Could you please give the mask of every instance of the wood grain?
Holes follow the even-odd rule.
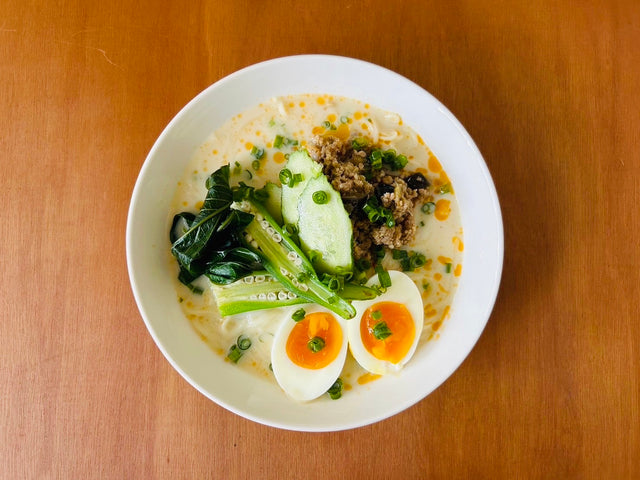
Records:
[[[640,4],[634,1],[558,1],[358,2],[326,0],[313,6],[289,1],[162,2],[155,0],[52,3],[2,0],[0,27],[0,134],[1,181],[0,374],[0,477],[9,479],[24,478],[523,478],[640,479],[640,215],[640,94]],[[210,402],[181,379],[156,348],[137,311],[128,283],[124,243],[126,217],[131,191],[148,150],[171,117],[200,90],[237,69],[265,59],[300,53],[340,54],[375,62],[407,76],[435,95],[463,122],[483,153],[499,192],[504,219],[506,248],[503,281],[495,309],[481,340],[459,370],[431,396],[394,418],[360,429],[330,434],[308,434],[276,430],[244,420]]]

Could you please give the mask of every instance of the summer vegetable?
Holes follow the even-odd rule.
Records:
[[[229,184],[229,166],[225,165],[215,172],[206,180],[207,196],[198,215],[185,212],[175,215],[170,235],[172,243],[171,251],[180,266],[179,280],[185,285],[192,286],[192,281],[204,274],[213,284],[217,302],[222,315],[227,315],[266,308],[312,302],[323,306],[344,318],[352,318],[356,311],[346,298],[367,299],[377,296],[377,290],[362,285],[350,284],[330,276],[325,285],[319,278],[311,262],[286,231],[281,228],[269,212],[275,205],[268,199],[277,191],[271,187],[257,191],[243,184],[232,188]]]

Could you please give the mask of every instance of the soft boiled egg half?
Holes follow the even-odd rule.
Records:
[[[345,363],[348,341],[345,320],[316,305],[302,305],[305,317],[297,321],[291,315],[298,309],[291,309],[275,334],[271,354],[271,364],[274,375],[281,388],[293,399],[302,402],[314,399],[327,392],[339,376]]]
[[[347,325],[350,351],[358,363],[365,369],[374,374],[385,374],[399,371],[410,359],[415,351],[423,328],[424,314],[420,292],[410,277],[399,271],[388,271],[392,285],[382,294],[372,300],[352,302],[357,312],[355,318],[347,321]],[[380,284],[377,274],[368,281],[367,286]]]

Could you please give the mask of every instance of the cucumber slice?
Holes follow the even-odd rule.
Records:
[[[302,174],[303,180],[292,187],[283,184],[281,197],[282,209],[282,218],[284,223],[297,225],[299,216],[298,211],[298,201],[309,180],[316,178],[322,173],[322,166],[311,158],[306,150],[299,150],[290,154],[289,158],[284,168],[288,169],[293,174]]]
[[[268,195],[267,199],[264,202],[265,207],[267,210],[278,224],[279,225],[283,224],[282,220],[281,205],[281,194],[282,196],[281,188],[277,185],[271,182],[267,182],[264,187],[264,190]]]
[[[313,263],[316,270],[332,274],[350,272],[353,266],[352,251],[352,224],[346,211],[339,193],[334,190],[325,176],[320,176],[309,180],[298,202],[298,212],[299,216],[298,225],[301,248],[309,256],[311,251],[317,251],[321,256]],[[314,200],[314,194],[320,191],[326,193],[326,203],[317,204]]]

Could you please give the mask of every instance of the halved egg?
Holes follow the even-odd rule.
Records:
[[[271,355],[272,370],[279,385],[290,397],[298,401],[309,401],[325,393],[333,384],[339,376],[345,363],[348,341],[344,320],[326,310],[314,305],[304,305],[305,314],[302,320],[296,321],[290,316],[284,319],[274,337]],[[290,309],[290,315],[297,309]]]
[[[355,317],[348,321],[349,348],[356,361],[365,369],[374,374],[384,374],[398,371],[407,363],[414,353],[421,335],[424,321],[424,313],[420,291],[410,277],[399,271],[388,271],[392,283],[384,293],[372,300],[352,302],[357,312]],[[379,284],[378,276],[376,275],[367,282],[369,286]]]

